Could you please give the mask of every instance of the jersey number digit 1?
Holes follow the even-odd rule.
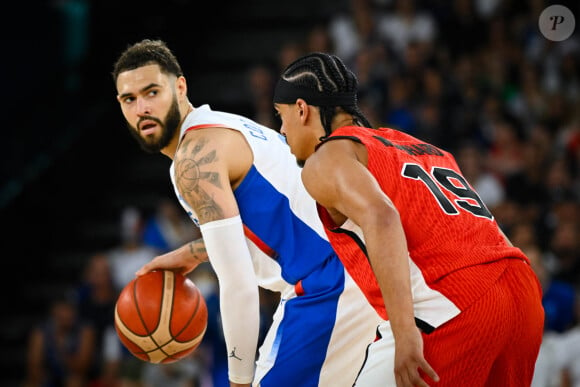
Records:
[[[408,163],[403,166],[402,176],[416,180],[421,180],[431,192],[445,213],[452,215],[459,213],[458,206],[476,216],[493,220],[493,216],[476,192],[470,188],[465,179],[459,174],[452,169],[437,167],[433,167],[431,175],[424,170],[420,165]],[[450,200],[446,196],[439,187],[439,185],[457,197],[454,203]],[[467,199],[475,201],[477,205],[471,204]],[[455,185],[451,179],[459,183],[461,186]]]

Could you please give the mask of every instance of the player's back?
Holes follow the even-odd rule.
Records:
[[[353,126],[337,129],[329,139],[345,137],[363,143],[368,151],[368,168],[375,177],[382,189],[390,198],[398,210],[404,230],[410,257],[421,271],[426,283],[443,292],[460,308],[467,306],[493,283],[502,272],[502,268],[498,266],[480,265],[506,258],[528,259],[521,250],[508,244],[491,213],[464,177],[451,154],[400,131],[385,128],[373,130]],[[468,280],[474,275],[479,276],[478,281]],[[463,288],[458,283],[466,284]]]
[[[508,246],[498,228],[492,213],[488,209],[475,191],[462,175],[460,170],[451,154],[399,131],[390,129],[372,130],[361,130],[349,128],[348,132],[354,134],[364,142],[369,153],[368,167],[377,179],[382,188],[398,208],[406,235],[410,254],[420,267],[424,262],[431,268],[441,265],[445,273],[462,265],[467,266],[497,259],[510,253],[520,256],[519,250]]]

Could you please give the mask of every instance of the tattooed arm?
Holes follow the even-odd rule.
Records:
[[[206,129],[200,132],[187,133],[175,158],[175,177],[179,192],[197,213],[201,224],[239,214],[233,195],[232,188],[238,185],[244,177],[252,162],[252,155],[242,135],[232,130],[220,129]],[[156,269],[171,269],[186,275],[194,270],[200,263],[208,261],[208,256],[203,238],[199,238],[165,254],[156,257],[137,271],[135,275],[139,276]],[[220,153],[217,147],[218,142],[222,144]],[[217,140],[210,142],[210,138],[217,138]],[[226,156],[218,155],[225,152]]]
[[[176,186],[180,194],[195,212],[201,224],[238,215],[239,211],[233,192],[232,186],[237,184],[245,175],[252,164],[252,154],[241,133],[226,129],[209,128],[188,132],[185,136],[176,153],[174,160]]]
[[[252,164],[253,156],[249,147],[242,134],[237,131],[223,128],[207,128],[189,131],[182,141],[174,159],[175,184],[180,194],[192,209],[198,218],[208,257],[218,277],[220,293],[220,309],[228,356],[228,373],[231,386],[249,386],[253,379],[259,330],[259,308],[258,285],[233,189],[241,182]]]

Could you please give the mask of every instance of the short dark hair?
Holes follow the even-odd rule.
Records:
[[[178,77],[183,75],[180,65],[175,56],[164,41],[160,40],[143,39],[141,41],[128,46],[122,53],[114,64],[112,74],[113,80],[115,84],[120,73],[138,68],[144,66],[152,64],[157,64],[163,73],[174,75]]]

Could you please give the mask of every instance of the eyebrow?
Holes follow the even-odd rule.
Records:
[[[146,92],[148,90],[155,87],[160,87],[162,86],[156,83],[151,83],[139,90],[140,93]],[[124,93],[119,95],[119,98],[124,98],[133,95],[133,93]]]

